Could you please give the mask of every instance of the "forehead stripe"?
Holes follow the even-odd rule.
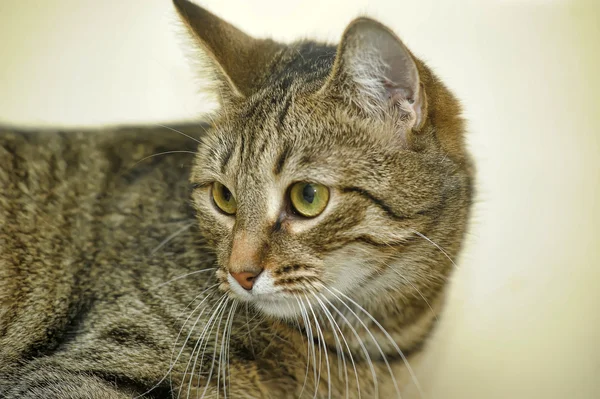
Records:
[[[389,205],[388,205],[382,200],[376,197],[368,191],[364,189],[357,187],[344,187],[340,190],[345,193],[356,193],[372,202],[381,209],[388,215],[393,218],[399,220],[406,220],[407,218],[406,216],[400,215],[394,212]]]
[[[289,95],[285,100],[283,107],[278,116],[278,118],[279,126],[282,127],[283,125],[289,109],[292,103],[291,95]]]
[[[275,175],[279,175],[282,171],[286,161],[289,155],[291,150],[289,146],[285,146],[283,150],[281,152],[273,169],[274,176]]]

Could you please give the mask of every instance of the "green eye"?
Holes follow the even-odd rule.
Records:
[[[290,192],[290,198],[293,208],[301,215],[307,217],[315,217],[322,213],[328,203],[329,197],[329,189],[322,185],[315,183],[300,182],[292,185]]]
[[[213,200],[217,207],[222,211],[227,214],[231,215],[235,214],[237,208],[237,204],[235,199],[229,189],[223,185],[217,182],[214,182],[212,188],[212,194]]]

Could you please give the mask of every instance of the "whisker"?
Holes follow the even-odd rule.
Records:
[[[310,356],[310,342],[307,336],[307,359],[305,376],[303,385],[301,389],[300,393],[298,397],[301,398],[307,383],[309,369],[311,357]],[[305,312],[303,308],[300,303],[298,296],[294,295],[301,313],[302,320],[308,335],[307,324],[307,320]],[[300,326],[298,321],[298,327],[301,334],[303,336]]]
[[[379,329],[383,332],[386,337],[394,347],[402,359],[409,372],[414,383],[418,390],[421,397],[424,396],[423,392],[416,376],[405,355],[400,349],[389,333],[385,329],[372,315],[356,302],[336,288],[332,288],[337,292],[353,304],[359,309],[376,324]],[[332,291],[325,287],[325,288],[337,298],[354,314],[355,314],[345,302],[341,301]]]
[[[338,337],[338,332],[344,342],[347,349],[351,357],[357,383],[358,389],[359,399],[360,397],[360,391],[358,379],[358,376],[354,362],[352,358],[352,354],[343,333],[340,328],[338,324],[333,317],[325,305],[314,292],[311,292],[321,307],[330,323],[336,342],[336,349],[338,352],[338,368],[339,366],[339,355],[341,352],[341,358],[343,362],[343,366],[345,377],[345,382],[346,398],[350,397],[349,396],[349,385],[348,376],[347,365],[345,357],[344,350]]]
[[[216,376],[217,374],[217,381],[216,385],[217,391],[217,398],[221,397],[220,396],[221,368],[224,358],[224,348],[226,332],[227,322],[226,320],[225,328],[221,337],[221,343],[219,351],[218,366]],[[222,319],[220,319],[217,331],[215,337],[215,347],[216,345],[218,348],[219,331],[221,323],[220,323]],[[225,380],[223,379],[224,396],[226,397],[225,388]],[[223,311],[223,316],[225,313]],[[231,307],[230,310],[231,312]]]
[[[225,364],[223,368],[223,380],[224,398],[227,399],[227,383],[228,373],[230,369],[229,360],[229,346],[231,330],[233,319],[233,315],[237,306],[237,302],[234,302],[229,312],[228,317],[225,324],[224,338],[225,340],[224,361]]]
[[[205,325],[203,329],[199,338],[197,339],[189,358],[185,369],[183,373],[183,381],[188,377],[188,371],[192,358],[194,358],[194,354],[202,341],[207,326],[209,326],[212,320],[212,316],[211,316]],[[213,315],[218,310],[221,303],[224,299],[225,295],[224,293],[215,304],[211,307],[210,311]],[[188,390],[187,397],[189,397],[189,391],[191,387],[193,376],[193,370],[189,374]],[[190,330],[190,335],[195,329],[195,327],[206,308],[201,311],[201,313]],[[183,387],[183,383],[179,387],[177,398],[179,398],[181,394]],[[186,341],[182,347],[182,351],[185,347]]]
[[[196,387],[196,397],[198,397],[198,391],[200,388],[200,380],[203,372],[203,368],[206,351],[208,348],[209,341],[220,314],[225,309],[228,299],[223,297],[227,295],[225,294],[221,297],[224,298],[217,309],[212,314],[210,318],[207,322],[197,343],[197,353],[195,347],[193,353],[196,353],[194,364],[192,371],[192,375],[195,368],[195,365],[199,357],[200,361],[198,368],[198,377]],[[210,382],[212,374],[212,368],[211,370],[211,374],[206,382],[206,388]],[[214,356],[213,358],[213,366],[214,364]],[[189,388],[191,388],[191,380]]]
[[[183,351],[193,332],[196,325],[204,313],[206,309],[202,310],[191,328],[185,340],[182,345],[177,357],[173,361],[173,355],[175,352],[175,348],[183,330],[185,326],[191,317],[202,305],[212,294],[212,293],[204,298],[194,309],[188,316],[182,325],[174,342],[173,347],[171,354],[170,365],[171,363],[170,369],[168,372],[170,384],[172,387],[172,378],[171,373],[177,361],[180,357]],[[182,312],[178,319],[193,302],[205,292],[216,287],[220,284],[218,283],[207,288],[190,302]]]
[[[378,390],[378,384],[376,376],[376,372],[373,365],[372,360],[364,343],[355,329],[345,316],[331,301],[321,294],[321,297],[326,301],[327,301],[332,308],[342,319],[350,329],[353,334],[357,340],[364,354],[370,369],[372,376],[373,380],[375,397],[379,397]],[[357,377],[357,384],[359,388],[358,375],[355,367],[355,374]],[[360,387],[359,389],[359,396],[360,394]],[[350,355],[351,353],[350,349],[349,351]]]
[[[221,311],[224,310],[227,301],[224,302],[222,307],[215,310],[213,314],[206,324],[199,339],[197,343],[197,349],[195,347],[192,355],[196,353],[194,364],[192,371],[192,376],[195,365],[200,357],[200,362],[198,368],[198,378],[196,386],[196,397],[198,397],[198,392],[200,388],[200,381],[203,371],[204,361],[210,338],[215,327],[217,318],[218,318]],[[210,383],[210,379],[212,375],[212,368],[211,370],[211,374],[206,382],[206,387]],[[213,365],[214,363],[214,356],[213,358]],[[190,388],[191,386],[191,380],[190,382]]]
[[[205,397],[214,369],[214,365],[216,357],[216,353],[218,344],[218,337],[222,320],[227,304],[231,299],[227,298],[224,305],[220,311],[219,320],[217,324],[217,329],[215,335],[215,343],[213,353],[211,366],[205,388],[201,396],[201,399]],[[219,395],[219,383],[220,373],[219,373],[221,365],[221,359],[219,356],[219,362],[217,374],[217,398]]]
[[[438,321],[438,317],[437,314],[432,307],[429,302],[424,296],[420,290],[407,278],[404,276],[397,270],[388,265],[393,272],[394,272],[412,287],[417,292],[427,305],[432,313],[436,321]]]
[[[170,151],[167,151],[153,154],[145,157],[139,160],[132,165],[129,169],[131,169],[138,165],[140,163],[148,159],[159,156],[171,154],[183,153],[196,155],[196,152],[192,151],[184,150],[174,150]]]
[[[423,234],[411,228],[410,230],[433,245],[443,253],[451,262],[457,269],[459,267],[458,266],[445,250],[443,248]]]
[[[134,399],[141,398],[149,393],[156,388],[168,377],[171,379],[171,373],[177,361],[183,352],[185,345],[189,339],[193,330],[193,327],[190,331],[182,347],[175,360],[173,360],[173,356],[175,349],[177,343],[185,326],[191,317],[199,308],[210,296],[210,293],[200,302],[188,316],[181,328],[177,336],[173,345],[173,349],[171,354],[171,358],[169,370],[165,374],[156,384],[145,392],[133,398]],[[186,307],[186,309],[198,298],[202,295],[207,291],[217,286],[218,284],[212,286],[207,288],[202,292],[195,297]],[[198,317],[196,321],[198,321],[202,314],[202,312]],[[170,383],[172,384],[172,380]]]
[[[233,328],[233,323],[236,311],[237,311],[238,306],[239,302],[238,301],[234,301],[234,307],[232,319],[229,331],[228,340],[228,361],[229,379],[229,383],[230,393],[231,391],[231,380],[232,376],[231,373],[230,356],[229,351],[230,353],[231,343],[231,335]]]
[[[229,351],[230,353],[231,341],[231,335],[233,327],[233,322],[235,314],[236,310],[237,312],[238,302],[234,300],[234,307],[233,314],[228,336],[228,342],[227,353],[229,378],[228,383],[229,381],[229,388],[231,393],[231,373],[230,356]]]
[[[319,362],[321,365],[321,347],[324,353],[326,365],[327,374],[328,394],[328,398],[331,399],[331,380],[329,359],[328,355],[328,351],[323,333],[320,324],[311,304],[307,297],[305,296],[308,306],[313,316],[316,325],[318,338],[319,342],[319,350],[320,354],[319,358]]]
[[[212,314],[203,329],[200,336],[196,342],[188,360],[186,367],[183,374],[185,380],[188,375],[188,370],[190,366],[192,358],[194,357],[194,354],[202,341],[206,330],[208,326],[212,324],[212,320],[219,309],[226,299],[226,294],[223,294],[210,310]],[[196,356],[190,376],[190,380],[188,384],[187,397],[190,395],[193,373],[196,364],[197,356]],[[200,319],[205,310],[204,308],[190,330],[190,334],[194,331],[195,327]],[[177,398],[179,398],[182,392],[183,384],[179,387]],[[181,350],[184,351],[185,343]]]
[[[307,328],[308,336],[308,340],[311,351],[313,362],[313,381],[315,385],[315,396],[316,396],[318,388],[317,378],[316,351],[314,343],[314,338],[311,324],[309,319],[308,312],[304,303],[300,297],[299,303],[303,311],[305,326]]]
[[[207,268],[209,269],[204,269],[198,270],[181,275],[178,276],[172,279],[155,286],[151,288],[151,290],[155,290],[164,286],[171,283],[189,276],[192,275],[201,273],[209,271],[213,271],[217,269],[215,268]]]
[[[394,384],[395,389],[397,393],[398,398],[401,398],[401,394],[394,374],[389,363],[385,354],[374,336],[370,330],[359,317],[342,299],[337,296],[330,290],[327,287],[323,287],[326,289],[343,304],[358,321],[363,327],[367,332],[373,341],[384,361]],[[336,291],[340,291],[336,289]],[[366,310],[363,311],[366,312]]]
[[[201,144],[202,143],[198,140],[189,135],[171,127],[164,125],[156,123],[155,125],[162,127],[177,133],[190,139],[198,143],[199,144]]]
[[[429,302],[425,297],[421,291],[406,277],[403,275],[396,269],[393,266],[386,262],[382,260],[380,260],[388,269],[393,271],[395,273],[414,289],[428,306],[436,321],[438,320],[438,316]],[[389,248],[393,248],[392,246],[388,244]]]
[[[253,356],[255,356],[255,353],[252,341],[251,333],[250,328],[250,323],[256,316],[256,315],[251,319],[249,321],[248,314],[248,309],[249,305],[247,301],[245,306],[246,312],[246,325],[248,332],[248,338],[250,346],[251,351]]]
[[[184,226],[173,233],[167,237],[161,242],[150,252],[150,256],[154,255],[156,252],[168,243],[179,235],[186,231],[193,226],[196,222],[194,221]]]
[[[414,289],[427,305],[437,322],[438,316],[437,314],[429,302],[422,293],[408,278],[403,275],[390,264],[382,260],[377,260],[384,264],[387,268],[395,273]],[[365,250],[361,248],[354,248],[357,249],[363,250],[366,254],[370,255],[370,252]],[[391,245],[387,244],[390,248],[394,248]]]

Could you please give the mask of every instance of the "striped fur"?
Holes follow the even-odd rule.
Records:
[[[412,55],[390,30],[365,17],[352,23],[337,46],[305,41],[285,45],[251,38],[215,16],[185,0],[175,4],[200,49],[207,54],[223,104],[211,126],[86,132],[21,132],[8,128],[0,132],[0,397],[33,398],[230,397],[234,398],[357,397],[395,397],[411,381],[410,370],[443,307],[443,294],[465,234],[473,192],[473,168],[464,145],[464,125],[457,100],[421,61]],[[306,181],[328,186],[331,200],[322,214],[308,220],[294,213],[287,197],[292,183]],[[251,292],[242,289],[231,276],[233,247],[238,268],[248,263],[263,270]],[[238,203],[235,215],[220,213],[211,198],[211,184],[216,181],[228,187]]]

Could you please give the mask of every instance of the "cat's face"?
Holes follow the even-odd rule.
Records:
[[[436,154],[417,153],[408,149],[401,138],[405,134],[374,120],[366,121],[345,111],[334,101],[319,101],[319,111],[314,111],[315,100],[298,98],[287,108],[284,123],[279,123],[284,106],[272,106],[269,97],[243,101],[226,113],[200,147],[192,181],[196,186],[193,196],[201,224],[218,254],[220,287],[234,297],[252,303],[267,313],[282,316],[298,313],[297,299],[312,300],[314,291],[331,296],[330,290],[339,290],[347,294],[369,287],[389,288],[398,283],[399,276],[415,280],[402,256],[403,247],[432,220],[434,210],[441,206],[445,169]]]
[[[384,303],[387,292],[401,293],[400,297],[433,295],[443,287],[452,263],[451,257],[458,252],[466,224],[471,196],[471,171],[462,140],[463,127],[457,103],[448,91],[419,63],[394,34],[373,20],[358,19],[348,27],[338,48],[302,42],[287,46],[251,38],[196,6],[184,2],[182,15],[201,46],[211,55],[222,107],[212,129],[201,141],[191,179],[194,186],[193,199],[201,229],[217,255],[220,288],[233,298],[250,303],[270,316],[289,317],[301,314],[301,306],[347,294],[364,303],[374,299]]]

